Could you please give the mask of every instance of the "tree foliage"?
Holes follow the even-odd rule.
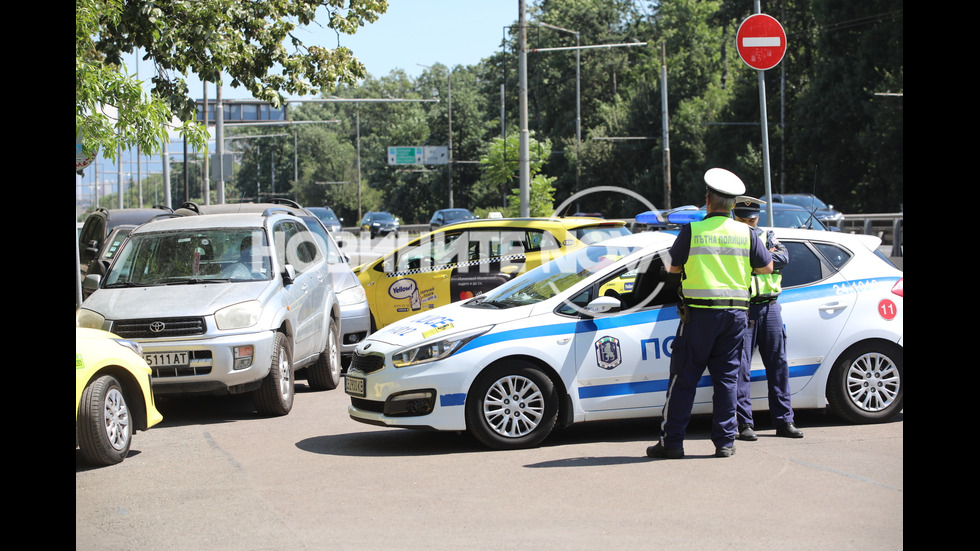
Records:
[[[183,122],[183,132],[198,145],[206,145],[204,129],[192,123],[197,111],[183,78],[193,73],[208,82],[221,82],[225,73],[230,76],[232,87],[245,87],[256,98],[280,106],[284,94],[302,95],[330,91],[337,82],[352,84],[366,75],[363,66],[346,47],[330,49],[319,46],[306,46],[293,32],[299,25],[313,25],[319,9],[325,10],[326,26],[341,33],[353,34],[360,26],[375,21],[387,8],[387,0],[281,0],[243,3],[237,0],[76,0],[76,127],[86,141],[100,144],[111,159],[117,146],[128,147],[136,145],[149,152],[156,152],[174,117]],[[123,55],[136,50],[155,67],[149,92],[122,64]],[[115,115],[105,114],[105,106],[113,106]]]
[[[751,195],[765,194],[759,74],[739,59],[734,38],[740,23],[754,11],[747,0],[540,0],[529,3],[528,47],[541,49],[575,46],[577,33],[581,45],[646,43],[639,46],[582,50],[577,64],[574,50],[528,53],[528,130],[549,152],[531,161],[546,202],[561,201],[591,187],[618,186],[637,192],[659,207],[698,204],[703,198],[703,173],[712,166],[726,167],[742,177]],[[517,25],[502,37],[500,48],[475,65],[447,67],[435,61],[415,79],[399,70],[338,85],[332,95],[347,102],[307,104],[289,110],[293,121],[336,121],[328,124],[300,125],[283,136],[242,140],[234,147],[240,161],[233,182],[242,198],[259,198],[271,188],[302,203],[330,205],[350,225],[366,210],[388,210],[409,223],[426,221],[434,210],[448,207],[450,182],[455,207],[505,211],[517,182]],[[884,212],[901,209],[903,185],[903,9],[901,0],[764,0],[761,10],[779,19],[787,33],[788,52],[778,67],[764,72],[772,192],[812,192],[846,212]],[[387,147],[448,145],[451,125],[454,164],[408,167],[387,165]],[[628,198],[595,195],[580,210],[626,219],[645,208]],[[272,87],[255,80],[257,97]],[[235,134],[260,134],[260,130],[234,129]],[[576,139],[576,119],[581,121],[581,141]],[[367,10],[373,3],[351,2]],[[112,0],[79,0],[81,4]],[[263,9],[291,3],[275,2]]]

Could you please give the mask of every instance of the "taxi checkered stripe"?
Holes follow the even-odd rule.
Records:
[[[391,278],[443,270],[450,266],[457,270],[462,267],[468,268],[472,266],[477,266],[494,262],[524,261],[527,257],[523,254],[516,254],[482,259],[449,265],[444,265],[393,272],[389,272],[384,275],[388,278]]]

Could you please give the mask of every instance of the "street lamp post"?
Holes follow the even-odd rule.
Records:
[[[448,208],[454,208],[453,187],[453,142],[452,117],[451,113],[452,105],[451,79],[452,73],[452,69],[446,69],[448,88],[448,105],[447,109],[448,127],[448,160],[447,164],[448,190]],[[422,67],[432,70],[437,68],[421,64],[416,64]]]

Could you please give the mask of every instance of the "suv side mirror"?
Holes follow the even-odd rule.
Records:
[[[292,284],[295,280],[296,276],[295,268],[290,264],[285,264],[282,274],[283,284],[288,285]]]

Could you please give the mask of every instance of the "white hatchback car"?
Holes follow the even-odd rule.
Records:
[[[459,431],[467,430],[490,448],[506,449],[536,446],[557,426],[586,421],[660,416],[665,400],[672,343],[678,326],[677,289],[663,284],[659,267],[669,263],[668,250],[675,238],[674,232],[646,232],[602,242],[563,256],[478,297],[414,316],[376,332],[358,347],[344,386],[351,399],[349,414],[356,421],[382,426]],[[878,237],[778,228],[775,233],[790,251],[790,263],[783,271],[783,292],[780,297],[787,334],[793,408],[827,408],[853,423],[880,422],[893,418],[903,408],[903,273],[877,252]],[[765,371],[756,352],[752,369],[753,408],[768,409]],[[712,388],[706,373],[696,398],[694,413],[710,413]]]

